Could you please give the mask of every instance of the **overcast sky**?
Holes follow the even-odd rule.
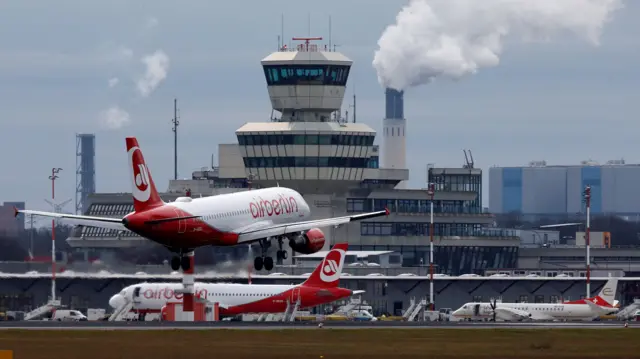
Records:
[[[61,0],[57,1],[7,0],[0,2],[0,108],[2,112],[0,191],[0,201],[26,200],[28,209],[50,209],[43,199],[50,197],[50,168],[62,167],[56,196],[61,201],[75,196],[75,133],[96,133],[97,191],[102,192],[130,192],[124,137],[137,135],[157,185],[164,190],[173,174],[171,120],[174,97],[178,97],[181,116],[179,129],[180,177],[189,177],[192,170],[208,165],[218,143],[235,142],[234,130],[246,122],[268,121],[271,110],[259,61],[276,48],[282,12],[285,18],[285,38],[308,35],[328,36],[328,15],[332,15],[333,41],[354,63],[348,84],[350,97],[355,86],[358,98],[358,122],[365,122],[380,132],[384,110],[384,95],[372,63],[379,37],[406,2],[397,0],[237,1],[184,0],[112,1]],[[493,165],[524,165],[533,160],[545,160],[550,164],[575,164],[584,159],[605,160],[624,158],[628,163],[640,161],[638,146],[640,94],[640,48],[637,36],[640,32],[640,2],[628,1],[624,10],[615,13],[612,22],[606,25],[599,48],[566,35],[548,43],[523,43],[507,39],[499,66],[484,69],[459,81],[441,80],[407,90],[405,100],[409,131],[408,154],[412,186],[424,184],[426,163],[457,167],[464,163],[462,149],[472,149],[477,166],[486,170]],[[156,68],[145,78],[144,56],[151,56]],[[168,64],[165,78],[161,68]],[[64,209],[74,211],[73,204]]]

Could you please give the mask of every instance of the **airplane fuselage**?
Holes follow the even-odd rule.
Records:
[[[223,303],[226,308],[220,308],[220,314],[227,315],[234,315],[248,313],[280,313],[286,310],[288,300],[291,304],[300,299],[300,308],[309,308],[343,299],[352,295],[352,290],[337,287],[331,288],[317,288],[304,286],[278,285],[256,285],[209,283],[195,283],[194,288],[195,296],[213,302]],[[113,296],[109,302],[110,306],[116,308],[121,305],[126,298],[132,301],[134,311],[144,313],[157,313],[169,302],[181,302],[184,294],[175,292],[182,288],[182,283],[143,283],[127,287],[117,294]]]
[[[519,312],[527,313],[531,314],[531,319],[554,319],[563,320],[588,319],[596,317],[600,313],[594,313],[587,304],[540,303],[496,303],[496,309],[506,308],[515,310]],[[493,310],[490,303],[468,303],[453,314],[457,317],[473,319],[488,319],[493,318]],[[497,319],[505,319],[505,316],[511,316],[508,314],[498,314]]]
[[[194,248],[206,245],[227,246],[238,244],[238,237],[233,231],[242,231],[277,224],[295,223],[309,218],[311,214],[309,206],[298,192],[284,187],[275,187],[192,199],[183,197],[174,202],[167,203],[140,213],[136,212],[131,213],[124,217],[125,226],[131,231],[168,247]],[[198,218],[186,219],[151,225],[146,224],[145,221],[190,216],[198,216]]]

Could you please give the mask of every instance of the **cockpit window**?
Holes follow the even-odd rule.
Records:
[[[467,309],[467,305],[465,305],[464,304],[463,309]]]

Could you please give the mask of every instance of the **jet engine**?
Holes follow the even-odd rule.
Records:
[[[293,251],[303,254],[310,254],[315,253],[321,250],[325,243],[325,235],[319,228],[314,228],[309,230],[305,233],[290,237],[289,241],[289,245]]]

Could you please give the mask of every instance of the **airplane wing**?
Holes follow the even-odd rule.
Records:
[[[256,240],[269,237],[281,236],[287,234],[309,230],[313,228],[335,226],[346,224],[350,222],[385,216],[389,214],[388,210],[373,212],[350,216],[346,216],[315,220],[304,221],[295,223],[285,224],[267,225],[260,228],[249,229],[238,232],[238,243],[255,241]]]
[[[526,319],[531,318],[531,313],[524,311],[512,308],[499,307],[495,309],[495,311],[497,316],[504,320],[522,319]]]
[[[73,224],[92,227],[96,227],[120,230],[127,230],[124,226],[120,218],[97,217],[80,215],[75,215],[60,213],[49,212],[29,210],[23,210],[15,209],[15,214],[16,216],[21,213],[25,214],[49,217],[63,219]]]
[[[585,302],[589,307],[590,311],[593,313],[594,317],[597,316],[608,314],[611,310],[611,309],[604,308],[588,300],[585,300]]]

